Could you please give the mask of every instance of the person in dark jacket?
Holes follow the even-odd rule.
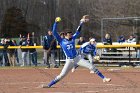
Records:
[[[29,57],[32,62],[34,66],[37,66],[37,52],[35,48],[30,48],[29,51]],[[27,39],[28,46],[34,46],[34,44],[31,39]]]
[[[119,37],[117,41],[119,43],[124,43],[125,41],[125,39],[123,35],[119,36]]]
[[[106,34],[104,39],[103,42],[105,45],[112,45],[112,40],[110,34]]]
[[[84,37],[80,37],[78,43],[76,44],[81,45],[84,43],[85,43]]]
[[[15,56],[14,52],[15,54],[15,49],[8,49],[8,57],[10,65],[11,66],[15,66],[16,65],[15,60]],[[6,38],[6,44],[9,46],[14,46],[14,45],[11,39],[10,38]]]
[[[3,49],[0,49],[0,66],[4,65],[3,64]],[[4,46],[3,45],[0,41],[0,46]],[[1,39],[1,41],[2,41],[2,40]]]
[[[103,41],[104,45],[112,45],[112,39],[110,35],[111,34],[106,34],[104,40]],[[104,49],[104,51],[111,51],[109,50],[111,49],[108,48]]]
[[[4,48],[2,49],[3,53],[4,60],[3,65],[4,66],[9,66],[9,61],[7,51],[8,51],[7,47],[8,49],[8,43],[7,45],[4,37],[2,40],[1,38],[1,43]]]
[[[44,63],[48,66],[46,67],[50,68],[49,57],[51,61],[54,66],[54,68],[58,68],[57,62],[55,60],[56,48],[57,44],[55,38],[54,40],[54,36],[53,36],[51,31],[49,30],[48,29],[48,33],[45,37],[44,35],[43,43],[44,55]]]
[[[18,62],[16,63],[19,63],[18,50],[19,49],[15,49],[15,53],[14,53],[16,61]],[[17,40],[12,40],[12,41],[14,45],[14,46],[18,46],[17,42],[15,41]]]
[[[140,47],[137,47],[136,49],[137,53],[136,58],[137,56],[137,61],[139,61],[139,62],[136,63],[137,66],[140,66],[140,52]],[[139,45],[140,43],[140,33],[136,33],[136,44]]]

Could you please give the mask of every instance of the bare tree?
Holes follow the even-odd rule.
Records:
[[[140,16],[140,10],[139,12],[140,6],[140,0],[0,0],[0,17],[1,27],[0,33],[3,34],[4,32],[2,31],[4,22],[1,22],[4,20],[7,9],[12,8],[10,7],[15,7],[21,10],[23,14],[22,16],[24,17],[27,24],[27,28],[25,32],[32,33],[30,32],[35,32],[36,37],[37,36],[44,35],[48,29],[52,29],[52,25],[54,21],[55,17],[59,16],[62,17],[62,22],[59,28],[59,32],[65,29],[70,29],[75,32],[75,30],[77,26],[82,15],[89,14],[91,18],[91,19],[90,23],[83,27],[83,29],[81,35],[86,37],[87,38],[91,36],[95,36],[96,38],[100,40],[101,34],[101,20],[102,18],[113,17],[128,17],[132,16],[132,17],[136,16]],[[105,28],[103,29],[107,32],[113,33],[112,34],[115,41],[116,39],[119,35],[124,34],[127,36],[128,36],[133,33],[132,32],[132,27],[135,23],[131,20],[123,20],[119,21],[113,20],[109,20],[111,21],[105,21],[104,24]],[[17,37],[17,33],[16,35],[13,35],[13,37]],[[138,21],[137,26],[139,26],[139,22]],[[10,32],[6,32],[7,34],[9,33],[10,35]],[[126,32],[129,34],[125,34]],[[11,29],[13,28],[8,28]]]

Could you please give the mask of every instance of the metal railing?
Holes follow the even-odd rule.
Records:
[[[98,49],[111,48],[118,48],[119,49],[123,47],[123,48],[126,47],[127,47],[128,51],[128,56],[129,54],[128,61],[130,64],[131,62],[131,47],[136,48],[140,47],[140,44],[130,43],[121,43],[123,44],[116,43],[112,45],[105,45],[102,43],[97,43],[97,47]],[[43,49],[43,46],[9,46],[8,49],[17,49],[24,48],[22,49],[26,48],[31,49],[29,48]],[[59,65],[60,65],[61,60],[65,60],[64,59],[60,59],[60,46],[57,46],[58,50],[59,48],[58,53],[59,53],[58,57]],[[80,48],[80,45],[76,45],[76,48]],[[0,45],[0,49],[3,49],[5,47],[1,46]]]

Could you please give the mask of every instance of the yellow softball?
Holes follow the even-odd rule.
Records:
[[[60,22],[61,20],[61,18],[60,17],[56,17],[56,22]]]

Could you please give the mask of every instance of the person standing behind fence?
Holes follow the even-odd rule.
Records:
[[[125,39],[123,35],[119,36],[119,37],[117,41],[119,43],[124,43],[125,41]]]
[[[138,63],[135,65],[140,66],[140,54],[140,47],[137,47],[136,49],[137,51],[137,55],[136,53],[137,60],[138,61],[139,61],[139,62],[137,62]],[[136,38],[136,44],[140,44],[140,33],[137,33]]]
[[[8,49],[8,57],[10,65],[11,66],[15,66],[16,65],[15,61],[15,57],[14,52],[15,54],[15,49]],[[6,44],[9,46],[14,46],[14,45],[11,39],[10,38],[6,38]]]
[[[48,33],[45,37],[44,35],[43,43],[44,55],[44,61],[46,62],[44,62],[47,66],[47,68],[51,68],[50,67],[49,59],[50,57],[52,64],[53,62],[54,68],[58,68],[58,66],[55,60],[56,48],[57,44],[55,38],[54,40],[54,36],[53,36],[51,31],[49,30],[48,29]]]
[[[19,49],[15,49],[14,55],[15,55],[16,62],[19,63],[18,50]],[[18,46],[16,42],[16,40],[12,40],[12,41],[14,45],[14,46]]]
[[[3,55],[4,59],[3,66],[9,66],[9,61],[7,53],[8,44],[7,46],[6,42],[4,38],[2,39],[1,40],[2,46],[4,47],[3,50]]]
[[[37,52],[35,48],[30,48],[29,51],[29,57],[32,62],[34,66],[37,66]],[[34,46],[34,44],[31,39],[27,39],[28,46]]]
[[[106,34],[104,40],[103,41],[104,45],[112,45],[112,40],[110,34]],[[107,52],[111,50],[107,48],[103,50]]]
[[[76,44],[81,45],[84,43],[85,43],[84,37],[80,37],[78,43]]]
[[[27,66],[27,61],[28,49],[21,49],[22,55],[22,65],[20,66]],[[20,47],[23,46],[27,46],[28,45],[27,40],[28,39],[24,36],[22,36],[21,41],[19,43]]]
[[[136,39],[134,35],[130,35],[129,39],[127,41],[128,43],[132,43],[136,42]]]
[[[3,64],[3,49],[0,49],[0,66],[4,65]],[[0,41],[0,46],[3,46],[1,42]]]

